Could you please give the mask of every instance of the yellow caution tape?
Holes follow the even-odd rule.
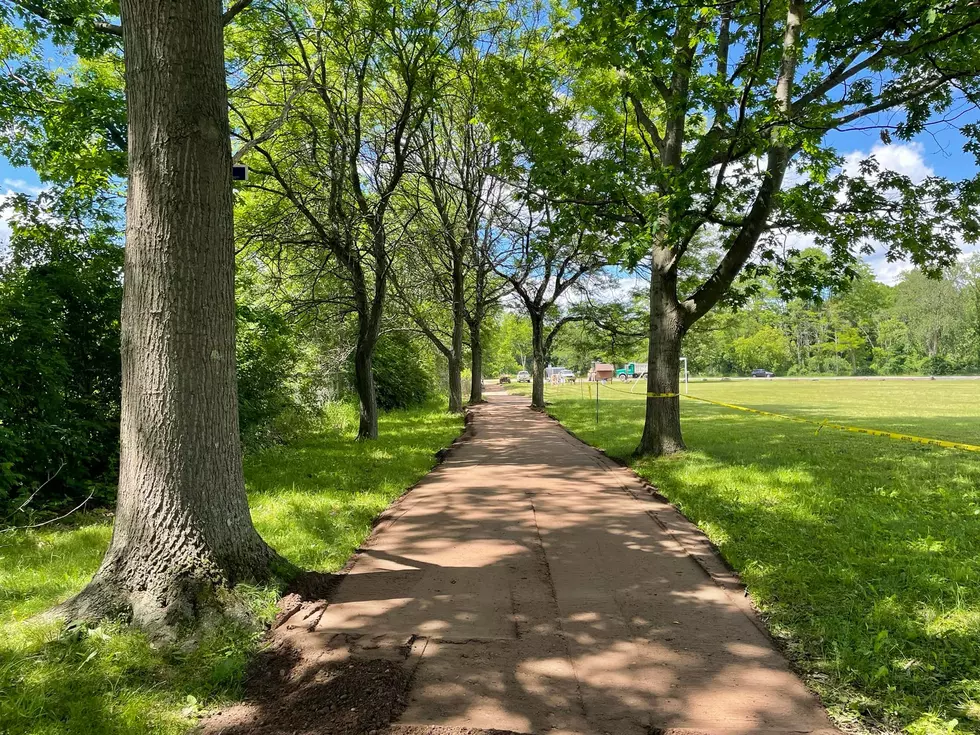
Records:
[[[833,423],[828,420],[818,421],[801,417],[781,414],[708,399],[687,394],[667,393],[631,393],[606,386],[610,390],[628,395],[645,396],[651,398],[669,398],[682,397],[735,410],[801,423],[818,426],[817,432],[824,428],[887,438],[895,440],[926,445],[936,446],[974,452],[980,452],[980,446],[962,443],[878,430]]]
[[[917,436],[834,423],[828,420],[818,421],[796,416],[785,415],[712,400],[687,394],[686,398],[741,411],[817,426],[818,433],[823,428],[888,438],[895,440],[907,442],[975,452],[980,452],[980,446]]]
[[[626,395],[651,397],[656,398],[672,398],[677,397],[681,394],[673,393],[636,393],[615,388],[610,385],[604,385],[604,389],[619,393]]]

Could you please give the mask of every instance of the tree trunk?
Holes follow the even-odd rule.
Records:
[[[471,372],[470,404],[478,404],[483,402],[483,355],[480,319],[475,317],[470,323]]]
[[[364,334],[359,331],[358,341],[355,350],[355,388],[359,401],[359,426],[357,438],[361,440],[368,439],[376,439],[378,435],[378,409],[372,362],[376,343],[369,335]]]
[[[54,613],[87,620],[123,615],[138,625],[161,632],[196,619],[206,608],[218,606],[217,589],[244,580],[266,580],[287,569],[253,528],[245,493],[238,428],[236,380],[234,252],[230,150],[220,1],[188,3],[170,1],[122,0],[121,11],[124,33],[129,152],[129,181],[122,317],[122,383],[119,488],[112,542],[97,573],[83,591]]]
[[[449,377],[449,393],[448,410],[452,413],[462,413],[463,409],[462,386],[461,369],[462,371],[462,361],[460,357],[452,356],[447,357]]]
[[[453,413],[463,413],[462,382],[461,378],[465,321],[465,276],[463,266],[463,252],[458,246],[453,250],[452,279],[452,311],[453,325],[451,351],[449,359],[449,411]]]
[[[649,339],[647,391],[646,406],[645,423],[637,454],[642,455],[662,456],[682,451],[685,447],[682,437],[680,419],[679,379],[681,340],[683,334],[681,315],[671,296],[675,293],[675,276],[661,273],[654,267],[651,274],[650,301],[651,305]]]
[[[545,408],[544,391],[544,382],[546,363],[546,356],[544,347],[543,322],[543,316],[531,314],[532,328],[532,394],[531,407],[541,409]]]

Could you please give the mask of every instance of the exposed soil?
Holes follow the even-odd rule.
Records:
[[[215,735],[363,735],[386,733],[389,724],[403,711],[410,673],[401,659],[341,656],[317,666],[303,660],[303,654],[291,645],[283,644],[268,649],[256,659],[252,674],[247,683],[247,699],[243,703],[217,713],[201,725],[200,732]]]

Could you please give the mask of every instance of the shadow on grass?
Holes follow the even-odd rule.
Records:
[[[980,458],[969,453],[824,430],[707,406],[684,405],[684,435],[690,451],[678,457],[658,460],[629,459],[642,430],[643,404],[619,402],[595,423],[594,404],[563,398],[549,410],[582,439],[628,462],[704,529],[740,574],[777,635],[829,705],[844,718],[860,715],[872,722],[911,727],[913,732],[946,732],[930,723],[959,719],[957,732],[980,732],[980,556]],[[875,417],[868,425],[900,426],[917,435],[957,437],[958,423],[975,433],[978,422],[929,417]],[[766,409],[786,413],[786,405],[769,405]]]
[[[246,464],[246,475],[253,518],[260,533],[271,545],[301,568],[327,572],[339,569],[368,533],[372,522],[395,498],[415,483],[436,464],[436,451],[452,442],[462,429],[462,417],[450,415],[434,406],[421,410],[392,412],[381,417],[378,441],[355,442],[353,428],[343,433],[326,430],[287,447],[273,449],[252,458]]]
[[[58,626],[22,622],[75,592],[91,578],[109,541],[112,526],[104,514],[79,514],[66,524],[0,536],[0,733],[91,734],[184,733],[202,708],[239,697],[246,665],[262,633],[225,620],[206,628],[191,648],[155,648],[143,634],[114,624],[67,633]],[[325,571],[337,569],[370,531],[373,519],[405,489],[419,480],[435,462],[435,453],[450,443],[462,430],[462,420],[433,406],[381,416],[381,440],[357,443],[350,432],[331,427],[288,446],[270,449],[246,458],[246,477],[254,521],[266,540],[300,566]],[[258,609],[269,615],[275,593],[271,590],[240,590]],[[353,409],[345,409],[338,424],[352,426]]]

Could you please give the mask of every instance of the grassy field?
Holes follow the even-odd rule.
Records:
[[[144,635],[113,625],[65,632],[58,627],[24,621],[76,591],[92,576],[110,539],[111,521],[107,514],[76,515],[70,524],[0,535],[0,735],[183,733],[205,708],[237,698],[247,662],[262,632],[225,622],[202,633],[194,646],[179,648],[155,647]],[[405,489],[417,481],[435,464],[434,452],[450,443],[462,431],[462,420],[433,407],[382,416],[379,441],[355,443],[356,415],[351,407],[340,407],[326,418],[323,430],[300,441],[252,456],[245,462],[252,516],[262,536],[298,566],[321,571],[336,571],[370,531],[372,520]],[[260,617],[274,614],[276,593],[271,589],[244,590]]]
[[[741,576],[769,624],[811,686],[820,693],[836,720],[873,731],[924,733],[980,733],[980,454],[918,445],[824,429],[683,400],[681,413],[688,452],[666,460],[631,460],[632,467],[661,490],[705,531]],[[980,381],[819,381],[791,381],[691,382],[691,394],[769,411],[980,445]],[[577,385],[546,389],[549,411],[582,439],[626,460],[635,448],[642,428],[644,406],[641,398],[601,388],[598,426],[587,386]]]

